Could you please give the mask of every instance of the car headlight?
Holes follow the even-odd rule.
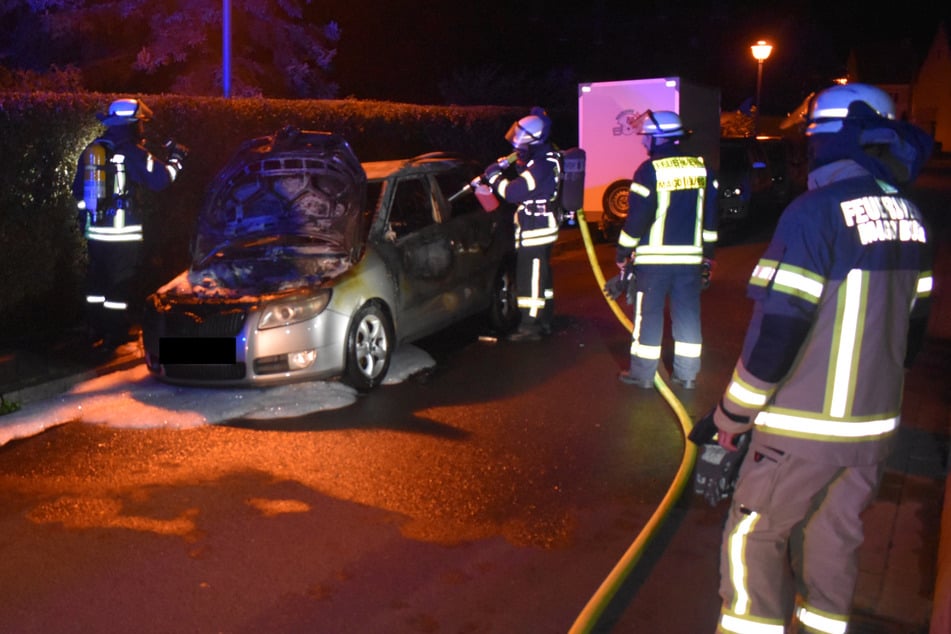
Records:
[[[738,187],[734,188],[726,188],[722,190],[722,196],[725,198],[742,197],[742,188]]]
[[[266,305],[263,310],[257,326],[260,330],[290,325],[310,319],[321,313],[329,303],[331,296],[330,289],[325,289],[310,297],[271,303]]]

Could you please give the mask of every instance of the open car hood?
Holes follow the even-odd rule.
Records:
[[[366,173],[347,142],[338,135],[287,127],[269,136],[253,139],[243,144],[212,182],[199,215],[197,232],[192,245],[192,262],[187,274],[189,285],[205,287],[216,294],[268,293],[316,283],[344,272],[362,256],[368,228],[368,214],[366,208]]]

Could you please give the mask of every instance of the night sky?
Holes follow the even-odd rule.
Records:
[[[861,48],[886,49],[901,42],[924,55],[941,18],[951,27],[951,4],[910,0],[892,5],[891,10],[871,9],[877,3],[844,1],[830,2],[759,2],[719,1],[693,2],[593,0],[558,9],[559,3],[530,0],[488,3],[438,3],[431,0],[326,0],[311,8],[313,20],[336,20],[344,30],[333,73],[341,88],[341,96],[423,103],[442,103],[439,83],[456,69],[492,66],[543,74],[555,69],[575,81],[566,81],[565,97],[576,99],[576,83],[674,75],[721,88],[723,110],[734,109],[755,94],[756,66],[748,47],[760,38],[774,44],[774,52],[764,66],[762,106],[764,113],[782,114],[796,107],[804,96],[844,73],[850,49]]]

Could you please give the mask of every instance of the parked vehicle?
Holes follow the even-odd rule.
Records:
[[[478,165],[439,152],[402,160],[360,163],[345,140],[335,134],[288,129],[246,142],[213,181],[200,214],[189,268],[149,297],[142,329],[148,370],[169,383],[212,386],[259,386],[339,376],[360,390],[369,390],[384,380],[396,345],[421,338],[477,313],[484,313],[491,327],[500,334],[513,330],[519,320],[514,291],[512,235],[508,213],[485,213],[472,195],[449,203],[447,198],[479,174]]]
[[[765,151],[761,144],[751,138],[723,138],[720,145],[720,168],[717,175],[720,217],[721,222],[746,220],[754,207],[760,208],[768,204],[771,198],[773,185]]]
[[[720,222],[725,225],[735,222],[774,220],[793,197],[805,189],[805,158],[793,141],[778,137],[739,137],[720,139],[720,169],[718,173]]]
[[[628,192],[635,170],[648,157],[637,133],[636,121],[648,111],[671,110],[677,112],[692,134],[680,143],[687,152],[702,156],[707,164],[716,170],[719,165],[720,111],[720,94],[718,89],[698,85],[678,77],[666,77],[579,84],[579,145],[586,153],[586,166],[583,207],[586,219],[606,235],[616,232],[623,224],[628,212]]]

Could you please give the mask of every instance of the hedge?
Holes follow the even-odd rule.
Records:
[[[334,131],[348,140],[361,161],[407,157],[435,150],[456,151],[486,163],[505,152],[504,134],[511,122],[527,113],[527,108],[431,106],[355,100],[294,100],[214,98],[171,95],[139,95],[155,113],[145,132],[159,155],[161,144],[170,137],[191,149],[185,168],[174,186],[144,199],[147,269],[146,289],[154,288],[184,269],[189,261],[188,244],[206,185],[242,141],[271,133],[289,123],[305,129]],[[95,116],[119,95],[92,93],[70,94],[29,92],[0,94],[0,148],[0,297],[0,340],[23,337],[58,330],[78,322],[82,311],[82,288],[86,261],[84,237],[79,233],[71,187],[79,154],[103,129]]]

